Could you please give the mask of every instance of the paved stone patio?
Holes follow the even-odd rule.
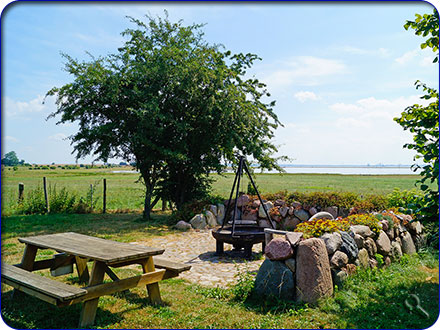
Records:
[[[235,276],[240,270],[257,271],[264,260],[261,256],[261,244],[253,245],[253,260],[246,260],[240,256],[242,254],[236,251],[231,251],[232,246],[225,243],[225,256],[214,256],[215,252],[216,242],[211,233],[211,229],[207,230],[195,230],[162,236],[157,236],[142,242],[133,243],[150,246],[161,247],[165,248],[165,253],[160,257],[168,260],[190,264],[192,267],[189,271],[183,272],[179,277],[204,286],[216,286],[225,287],[236,282]]]

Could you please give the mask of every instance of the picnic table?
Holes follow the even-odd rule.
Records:
[[[18,290],[60,307],[83,302],[79,324],[80,328],[94,324],[99,297],[127,290],[134,287],[146,285],[149,298],[153,303],[161,303],[161,297],[158,283],[164,279],[177,276],[182,272],[190,269],[189,265],[169,261],[153,257],[163,253],[164,249],[119,242],[93,237],[72,232],[29,237],[17,239],[22,243],[26,244],[21,263],[16,265],[10,265],[2,263],[1,281]],[[80,282],[89,284],[82,288],[57,281],[31,272],[49,268],[52,272],[75,263]],[[121,279],[109,267],[116,268],[134,264],[141,265],[143,273],[142,275]],[[60,253],[49,259],[35,261],[36,254],[38,249],[51,249]],[[105,273],[114,281],[103,284]],[[87,264],[91,260],[93,264],[90,275]]]

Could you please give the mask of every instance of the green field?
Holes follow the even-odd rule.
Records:
[[[103,179],[107,178],[107,209],[112,210],[140,210],[143,206],[143,185],[138,182],[139,175],[135,173],[114,173],[113,171],[129,170],[130,168],[81,169],[71,170],[58,169],[54,170],[30,170],[26,167],[19,167],[17,171],[7,168],[2,171],[2,215],[13,214],[13,209],[17,202],[19,182],[24,183],[26,192],[41,185],[45,176],[49,185],[56,185],[57,189],[66,187],[69,191],[85,198],[92,183],[96,188],[94,196],[98,198],[96,209],[102,209],[102,199]],[[282,190],[306,192],[319,191],[347,191],[365,195],[370,194],[388,194],[395,188],[406,190],[414,189],[418,175],[350,175],[328,174],[256,174],[256,181],[261,193],[274,193]],[[212,188],[213,193],[227,198],[233,182],[234,174],[226,174],[222,176],[213,174],[214,182]],[[241,185],[241,190],[246,191],[248,179],[244,179]]]

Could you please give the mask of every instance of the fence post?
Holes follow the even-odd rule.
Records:
[[[43,188],[45,200],[46,205],[46,209],[48,213],[50,212],[48,196],[47,191],[46,177],[43,177]]]
[[[90,193],[91,199],[91,205],[90,203],[91,207],[92,211],[93,209],[93,184],[90,184],[90,191],[91,195]]]
[[[103,213],[106,213],[106,178],[104,178],[103,181]]]
[[[167,202],[165,199],[162,199],[162,211],[165,211],[166,210],[166,206]]]
[[[19,183],[18,186],[19,195],[18,196],[18,202],[21,203],[23,202],[24,194],[24,185],[23,183]]]

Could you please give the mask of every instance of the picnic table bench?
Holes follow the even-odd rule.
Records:
[[[19,238],[19,241],[26,244],[21,264],[13,265],[2,263],[1,274],[2,282],[11,286],[16,290],[26,293],[47,302],[60,307],[83,302],[80,318],[79,327],[85,327],[93,324],[95,318],[99,297],[123,291],[139,286],[146,286],[150,300],[154,303],[161,303],[158,281],[178,276],[181,272],[189,270],[191,266],[154,257],[163,253],[163,249],[154,248],[131,244],[112,241],[70,232],[66,233]],[[80,282],[89,282],[86,287],[81,288],[67,284],[33,273],[32,271],[50,268],[53,271],[76,264],[76,266]],[[123,279],[119,279],[110,267],[116,268],[135,264],[142,265],[143,274]],[[35,261],[37,249],[51,249],[61,252],[50,259]],[[93,261],[93,265],[91,275],[88,271],[87,261]],[[106,273],[114,282],[102,283]]]

